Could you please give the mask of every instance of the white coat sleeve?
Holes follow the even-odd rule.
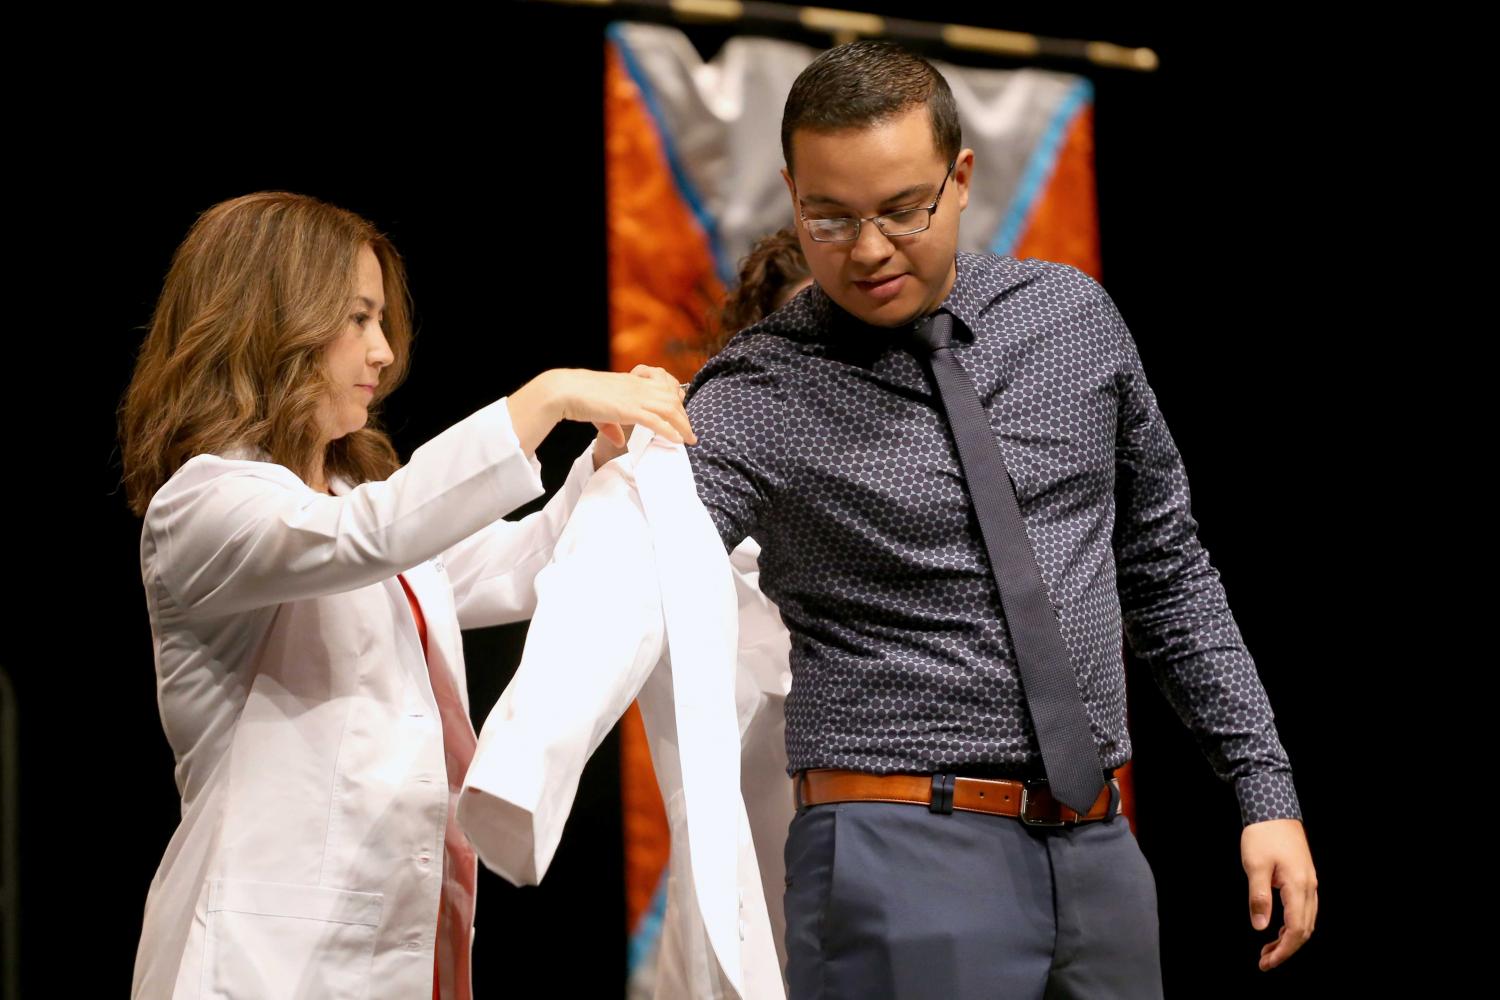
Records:
[[[662,607],[649,531],[627,465],[621,460],[605,466],[590,479],[556,547],[554,561],[535,577],[536,607],[519,669],[486,720],[459,799],[457,817],[485,865],[514,884],[535,884],[544,875],[559,842],[585,763],[632,701],[660,660],[664,646]]]
[[[409,463],[386,480],[362,484],[340,498],[314,492],[287,468],[268,462],[242,461],[201,454],[188,461],[154,496],[143,519],[143,564],[156,573],[179,612],[212,617],[369,586],[435,556],[543,492],[535,463],[519,448],[504,398],[452,426],[416,450]]]
[[[455,607],[461,628],[479,628],[530,619],[536,606],[535,576],[551,561],[555,545],[594,471],[592,443],[574,462],[561,489],[548,502],[543,509],[516,521],[498,520],[446,550],[442,558],[454,595]]]

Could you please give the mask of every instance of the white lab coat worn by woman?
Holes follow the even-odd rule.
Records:
[[[535,603],[533,577],[550,560],[555,541],[592,470],[592,449],[576,461],[564,487],[543,510],[515,523],[501,518],[543,492],[536,461],[522,451],[503,398],[433,438],[387,480],[354,486],[332,478],[332,496],[315,491],[288,469],[244,452],[193,457],[156,492],[143,521],[141,565],[152,630],[162,724],[175,755],[182,817],[149,890],[131,993],[142,998],[416,998],[430,997],[435,961],[444,997],[467,995],[476,861],[451,819],[456,793],[476,743],[469,717],[460,630],[528,618]],[[426,625],[425,652],[413,603]]]

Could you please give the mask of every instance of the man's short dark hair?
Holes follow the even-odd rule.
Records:
[[[935,146],[945,161],[955,159],[961,149],[962,139],[955,100],[945,78],[926,60],[887,41],[861,40],[827,50],[804,69],[793,84],[785,105],[781,128],[781,140],[788,171],[793,170],[792,137],[798,129],[824,133],[863,128],[889,121],[922,104],[928,108]]]

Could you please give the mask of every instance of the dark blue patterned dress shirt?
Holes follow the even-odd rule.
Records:
[[[731,341],[695,378],[687,407],[700,443],[689,450],[699,493],[728,548],[750,535],[761,544],[761,587],[778,605],[791,634],[792,687],[785,706],[790,769],[832,767],[879,773],[952,771],[1040,776],[1041,764],[1001,606],[939,397],[902,330],[865,326],[815,286]],[[1103,767],[1113,769],[1129,759],[1122,639],[1127,639],[1204,749],[1217,773],[1235,786],[1245,823],[1300,815],[1291,773],[1266,696],[1195,527],[1183,465],[1144,376],[1135,345],[1111,299],[1094,280],[1063,264],[960,253],[954,286],[943,307],[955,316],[955,354],[973,378],[1011,474],[1026,527],[1070,654]]]

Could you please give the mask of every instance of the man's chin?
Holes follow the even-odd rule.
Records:
[[[915,308],[908,305],[904,305],[896,308],[885,308],[857,316],[867,325],[893,329],[907,326],[914,322],[921,314],[921,307]]]
[[[922,311],[921,305],[898,299],[872,306],[870,302],[846,301],[838,303],[844,310],[865,324],[878,327],[895,328],[908,325],[920,316]]]

